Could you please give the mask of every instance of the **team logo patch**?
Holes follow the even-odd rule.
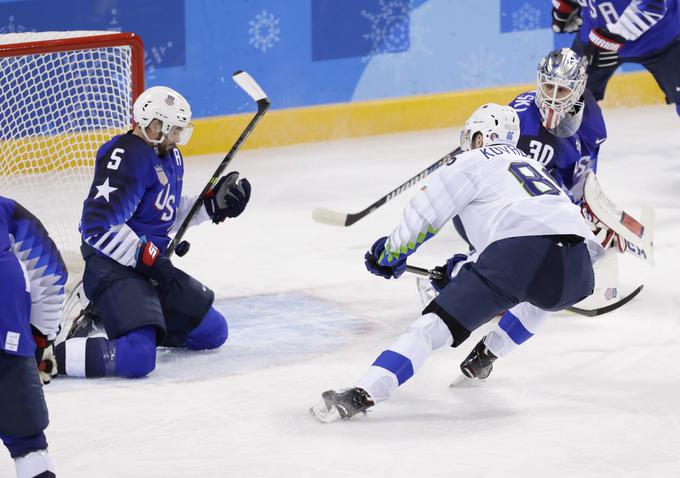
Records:
[[[154,167],[159,181],[165,187],[168,183],[168,179],[161,165],[157,163]]]
[[[18,350],[20,335],[18,332],[8,331],[6,335],[5,346],[4,345],[5,350],[10,351],[17,352]]]
[[[169,106],[170,106],[174,105],[175,99],[172,95],[168,95],[165,100],[165,104]]]

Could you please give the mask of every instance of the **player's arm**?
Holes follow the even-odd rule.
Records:
[[[41,333],[50,339],[54,339],[58,331],[61,315],[61,309],[64,298],[64,289],[67,279],[67,270],[61,255],[53,241],[39,219],[18,203],[14,202],[9,228],[13,244],[13,252],[22,264],[27,273],[31,297],[31,308],[30,323]]]
[[[251,195],[251,186],[247,178],[239,178],[238,171],[233,171],[219,179],[210,192],[205,197],[193,196],[182,196],[177,212],[177,217],[170,231],[171,233],[176,232],[184,221],[194,203],[198,200],[202,200],[204,207],[198,209],[189,222],[189,226],[194,226],[209,220],[216,224],[223,222],[227,218],[234,218],[238,216],[245,210]]]
[[[36,347],[36,359],[40,377],[43,383],[48,384],[57,371],[53,350],[53,342],[58,334],[67,278],[67,269],[59,251],[41,222],[29,211],[14,201],[3,201],[3,208],[11,208],[9,227],[12,243],[12,250],[26,272],[27,287],[30,291],[31,301],[30,322]]]
[[[388,237],[379,238],[365,256],[366,266],[371,273],[387,278],[398,277],[404,272],[407,257],[414,253],[423,243],[432,237],[476,196],[475,180],[470,177],[469,169],[475,165],[469,159],[463,164],[452,163],[430,179],[421,190],[410,201],[403,213],[400,223]]]
[[[663,18],[667,11],[666,0],[632,0],[615,23],[609,23],[604,27],[597,27],[589,32],[586,53],[590,58],[591,69],[595,67],[600,68],[609,68],[616,67],[619,63],[619,51],[627,41],[635,41]]]
[[[581,144],[581,152],[582,156],[574,166],[573,171],[563,171],[564,177],[569,179],[569,195],[574,203],[579,204],[583,201],[583,194],[586,175],[590,171],[597,172],[598,160],[600,147],[607,140],[607,132],[601,109],[590,92],[586,90],[584,94],[584,113],[583,120],[579,129],[576,134]]]
[[[627,41],[634,41],[651,28],[663,18],[667,11],[666,0],[632,0],[615,23],[607,25],[607,30],[612,33],[619,35]]]
[[[193,205],[196,201],[201,200],[199,195],[182,195],[176,213],[176,218],[169,232],[172,234],[176,232],[184,221]],[[192,227],[203,223],[211,219],[207,211],[204,207],[198,209],[189,222],[189,226]]]
[[[107,256],[125,266],[135,266],[137,253],[140,243],[140,237],[125,223],[131,218],[138,206],[145,191],[146,169],[138,164],[143,158],[134,158],[134,146],[125,142],[117,142],[106,154],[97,159],[93,183],[87,198],[84,203],[80,229],[84,241]]]

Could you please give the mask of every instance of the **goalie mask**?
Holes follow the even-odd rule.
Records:
[[[565,137],[572,136],[580,126],[583,114],[583,101],[582,96],[585,89],[587,77],[587,59],[579,56],[569,48],[565,48],[550,52],[539,64],[537,74],[537,88],[535,102],[539,109],[542,119],[543,126],[556,136]]]
[[[193,126],[191,122],[191,111],[189,103],[182,95],[170,88],[161,86],[156,86],[145,90],[135,101],[133,108],[134,121],[139,125],[145,138],[151,144],[161,144],[166,138],[171,137],[176,145],[187,145],[193,131]],[[157,140],[151,140],[147,135],[146,129],[155,118],[161,122],[161,137]]]
[[[482,137],[482,148],[494,144],[509,144],[515,147],[519,139],[519,119],[517,114],[512,107],[490,103],[482,106],[475,111],[466,122],[461,133],[460,142],[460,146],[463,151],[469,151],[471,147],[471,142],[477,132],[481,133]]]

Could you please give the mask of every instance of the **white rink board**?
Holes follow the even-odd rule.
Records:
[[[569,477],[676,476],[680,471],[680,317],[680,195],[680,120],[670,106],[606,111],[610,139],[602,146],[599,175],[605,193],[624,208],[637,209],[643,201],[656,207],[656,266],[639,297],[618,311],[594,320],[559,314],[517,352],[500,361],[488,382],[459,390],[448,388],[461,360],[489,326],[475,333],[463,347],[439,352],[389,402],[379,405],[368,417],[328,426],[314,422],[306,412],[326,388],[350,386],[388,343],[421,313],[413,277],[388,282],[364,271],[363,251],[395,226],[410,191],[348,229],[313,224],[310,211],[318,205],[354,213],[455,147],[459,131],[444,130],[239,153],[232,166],[253,182],[253,200],[243,216],[220,226],[206,224],[188,233],[192,251],[175,263],[214,289],[230,322],[230,341],[219,351],[200,353],[160,350],[157,370],[144,380],[98,380],[56,379],[45,390],[52,421],[46,435],[59,477],[180,477],[476,477]],[[463,247],[450,230],[430,241],[410,262],[431,267]],[[186,190],[198,191],[222,158],[215,156],[187,160]],[[13,476],[13,465],[6,453],[0,460],[0,477]]]

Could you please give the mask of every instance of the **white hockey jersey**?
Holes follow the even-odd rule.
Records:
[[[428,180],[417,195],[413,197],[404,211],[401,222],[389,237],[379,263],[389,265],[412,253],[425,241],[434,235],[455,216],[459,215],[470,242],[480,255],[489,244],[499,240],[514,237],[552,235],[577,235],[585,239],[591,256],[594,260],[605,252],[595,239],[579,210],[544,170],[543,166],[516,148],[508,145],[496,145],[465,152],[454,157],[449,164]]]

